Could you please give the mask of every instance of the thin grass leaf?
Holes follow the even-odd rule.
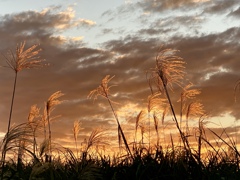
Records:
[[[209,132],[210,131],[216,136],[225,144],[230,148],[234,150],[239,157],[240,155],[240,154],[236,148],[234,147],[236,146],[232,146],[228,143],[220,136],[212,130],[208,128]],[[227,130],[225,129],[223,129],[223,133],[224,132],[227,134],[225,131]]]

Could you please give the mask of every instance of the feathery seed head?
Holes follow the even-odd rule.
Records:
[[[94,145],[103,144],[107,144],[106,142],[102,141],[104,135],[104,131],[103,130],[98,128],[99,129],[94,129],[91,133],[87,141],[86,152]]]
[[[190,115],[195,116],[203,116],[205,113],[203,104],[199,102],[193,102],[189,104],[187,108],[186,119],[188,119]]]
[[[48,100],[46,104],[46,109],[49,114],[53,109],[53,107],[62,103],[64,101],[59,100],[58,98],[59,98],[64,95],[61,91],[58,91],[54,93],[48,98]]]
[[[152,77],[160,79],[161,80],[157,83],[161,82],[160,86],[166,86],[168,85],[171,89],[173,84],[177,84],[177,85],[181,86],[181,81],[183,78],[185,74],[185,67],[184,65],[186,64],[181,57],[175,55],[177,51],[175,50],[170,49],[166,49],[159,52],[156,57],[156,66],[154,70],[153,69],[153,73]]]
[[[166,100],[162,98],[160,98],[161,93],[157,92],[159,93],[152,94],[148,96],[148,110],[149,114],[153,109],[153,111],[157,111],[166,104],[165,103]]]
[[[75,122],[74,120],[74,124],[73,131],[74,139],[77,140],[77,137],[81,129],[82,129],[81,126],[82,123],[78,120],[76,120]]]
[[[28,122],[33,122],[33,120],[35,117],[39,117],[40,115],[39,111],[40,113],[40,107],[39,109],[36,104],[31,106],[28,118]]]
[[[136,118],[135,129],[136,131],[139,125],[139,123],[143,115],[144,111],[142,109],[137,116]]]
[[[106,75],[102,80],[100,85],[95,89],[91,91],[90,92],[88,96],[89,100],[90,99],[93,97],[94,100],[96,100],[98,96],[101,96],[105,98],[108,98],[110,94],[110,88],[114,86],[115,85],[109,86],[108,87],[108,83],[115,77],[113,76],[111,77],[110,75]]]
[[[16,50],[16,54],[15,54],[10,50],[7,56],[4,56],[8,65],[8,67],[15,71],[16,73],[24,69],[27,69],[40,68],[48,64],[43,64],[44,59],[42,59],[38,56],[37,56],[41,50],[42,49],[35,49],[39,46],[38,45],[34,45],[29,48],[25,50],[24,50],[26,42],[25,41],[21,43],[19,44],[21,45],[17,45]]]
[[[197,96],[195,95],[199,95],[201,92],[201,90],[197,89],[189,89],[194,85],[191,83],[189,84],[185,87],[183,88],[183,92],[181,94],[183,102],[184,101],[187,99],[193,99]]]

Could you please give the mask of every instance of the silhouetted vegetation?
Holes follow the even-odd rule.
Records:
[[[16,78],[14,84],[12,102],[10,109],[9,124],[7,132],[1,143],[1,179],[59,179],[67,180],[76,179],[101,179],[106,180],[110,179],[117,180],[137,179],[141,180],[152,179],[159,179],[163,180],[176,179],[197,179],[201,180],[210,179],[239,179],[240,175],[239,166],[240,155],[234,137],[230,137],[223,128],[221,135],[206,127],[206,120],[207,116],[204,110],[203,104],[195,97],[201,93],[200,89],[195,89],[193,84],[188,81],[186,87],[184,82],[185,70],[185,63],[183,59],[177,56],[175,50],[167,49],[159,52],[156,57],[155,66],[147,72],[147,77],[151,94],[146,98],[148,103],[146,111],[141,110],[136,118],[134,132],[134,139],[128,139],[118,118],[117,112],[114,108],[114,102],[110,97],[110,88],[109,84],[114,76],[107,75],[102,81],[98,88],[90,92],[89,98],[93,97],[95,99],[100,96],[106,99],[108,103],[116,121],[118,130],[119,150],[121,149],[121,153],[112,155],[103,153],[96,150],[100,145],[106,145],[104,138],[106,135],[104,129],[94,129],[90,135],[85,141],[85,145],[80,147],[78,143],[78,136],[81,129],[81,124],[78,120],[74,122],[73,131],[73,140],[75,144],[75,149],[70,149],[53,143],[51,133],[51,121],[56,117],[51,116],[54,107],[62,102],[59,98],[64,95],[59,91],[53,93],[46,102],[42,113],[36,105],[32,105],[28,118],[25,123],[14,125],[10,124],[13,111],[13,107],[16,84]],[[17,73],[21,70],[25,68],[41,67],[41,58],[35,58],[39,51],[34,51],[35,45],[24,51],[25,42],[17,47],[16,56],[12,51],[10,56],[5,56],[8,66],[15,71],[17,78]],[[166,133],[164,124],[167,116],[171,118],[177,131],[178,137]],[[180,98],[176,100],[171,95],[174,89],[180,90]],[[198,127],[189,126],[189,122],[193,119],[198,122]],[[209,140],[206,131],[210,132],[212,136],[215,136],[215,142]],[[180,108],[176,110],[173,101],[176,101],[180,104]],[[164,136],[168,136],[170,140],[169,142],[162,140]],[[37,137],[38,132],[42,132],[43,137]],[[236,91],[239,87],[240,81],[235,86]],[[120,145],[123,139],[124,146]],[[42,143],[38,143],[41,139]]]

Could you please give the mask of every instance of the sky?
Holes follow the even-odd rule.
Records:
[[[56,106],[52,116],[62,115],[52,122],[52,136],[54,140],[62,145],[74,146],[72,128],[75,120],[80,120],[82,124],[79,141],[83,140],[94,129],[99,127],[106,130],[109,134],[109,138],[116,139],[117,124],[106,99],[100,97],[94,101],[87,98],[89,92],[97,87],[106,75],[115,76],[109,84],[116,85],[111,88],[112,100],[117,102],[114,107],[118,114],[124,129],[129,139],[133,138],[129,131],[134,129],[134,122],[138,113],[147,106],[147,99],[151,92],[146,79],[146,72],[155,66],[155,59],[160,47],[180,50],[177,54],[186,61],[186,74],[185,81],[193,83],[194,87],[203,91],[198,97],[208,115],[208,126],[214,126],[215,130],[220,132],[222,127],[229,126],[229,133],[234,133],[239,126],[238,121],[240,117],[240,91],[236,103],[234,99],[234,88],[240,77],[240,25],[240,8],[238,0],[127,0],[79,0],[75,1],[71,0],[62,1],[58,0],[46,1],[15,0],[0,0],[0,66],[7,66],[3,55],[10,50],[14,51],[18,43],[25,41],[27,47],[37,43],[42,50],[40,54],[50,66],[39,69],[24,70],[19,73],[13,111],[12,124],[18,124],[26,122],[31,105],[37,104],[41,111],[50,95],[59,90],[65,94],[62,98],[63,104]],[[14,78],[14,73],[11,69],[0,67],[0,74],[0,118],[0,133],[6,133]],[[179,87],[170,93],[176,99],[181,94]]]

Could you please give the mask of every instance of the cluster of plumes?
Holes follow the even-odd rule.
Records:
[[[147,111],[141,110],[136,118],[135,132],[135,136],[134,140],[137,145],[137,132],[140,127],[142,139],[140,143],[144,144],[143,140],[144,136],[148,133],[148,138],[149,146],[150,148],[151,136],[151,123],[153,120],[153,126],[156,132],[157,136],[157,146],[161,145],[160,144],[159,131],[159,121],[160,119],[163,126],[166,117],[171,111],[173,119],[176,124],[177,128],[180,132],[182,140],[186,142],[186,138],[189,134],[189,130],[188,123],[190,117],[199,117],[199,122],[201,118],[205,113],[203,105],[200,101],[196,100],[196,96],[202,92],[198,89],[194,88],[193,84],[189,83],[184,88],[185,65],[185,61],[180,57],[175,54],[179,51],[168,49],[164,49],[166,50],[159,51],[157,55],[155,60],[156,64],[155,68],[150,69],[147,73],[149,84],[152,94],[148,96],[147,103]],[[93,98],[95,101],[99,95],[107,99],[113,112],[118,124],[118,127],[121,127],[116,112],[113,108],[112,101],[110,98],[110,88],[113,86],[109,86],[109,82],[113,79],[114,76],[106,75],[102,80],[100,85],[89,93],[88,98]],[[180,99],[176,102],[180,102],[180,113],[176,113],[169,91],[174,92],[175,85],[179,87],[183,90],[180,95]],[[183,114],[185,114],[185,130],[182,128]],[[121,136],[120,131],[118,136]],[[179,114],[179,117],[176,116]]]
[[[164,124],[166,116],[171,112],[171,116],[180,134],[185,149],[179,152],[186,153],[181,157],[185,158],[184,162],[190,161],[196,163],[191,153],[192,148],[188,144],[189,131],[188,122],[191,117],[198,117],[198,127],[194,129],[198,139],[198,148],[194,156],[202,169],[203,165],[201,158],[202,141],[205,140],[208,145],[215,149],[205,138],[204,118],[205,112],[202,104],[195,97],[201,93],[200,89],[195,89],[192,83],[183,86],[185,71],[185,63],[182,58],[175,55],[177,51],[169,49],[158,52],[156,58],[156,64],[155,68],[151,69],[148,77],[150,88],[152,93],[148,96],[146,109],[140,111],[136,118],[135,131],[135,136],[132,150],[130,150],[129,145],[118,118],[117,113],[113,107],[110,90],[113,85],[109,86],[110,82],[114,76],[107,75],[102,80],[100,85],[89,93],[88,98],[93,98],[95,101],[99,96],[104,97],[108,101],[117,123],[118,129],[119,145],[122,138],[127,152],[130,156],[126,156],[126,163],[131,162],[141,162],[145,163],[150,161],[142,161],[142,157],[152,158],[151,163],[156,160],[156,165],[163,165],[158,163],[164,158],[164,153],[161,145],[160,135],[165,133],[160,133],[159,129],[165,129],[159,126]],[[57,91],[50,96],[45,104],[43,112],[41,115],[41,109],[35,105],[31,106],[28,118],[28,122],[15,126],[11,126],[1,144],[2,158],[9,150],[16,149],[19,163],[20,165],[26,150],[39,162],[33,169],[33,171],[44,171],[44,160],[41,158],[45,154],[47,158],[52,157],[51,126],[51,122],[55,117],[50,116],[56,106],[63,102],[60,98],[64,95],[61,91]],[[78,150],[78,137],[81,130],[81,123],[79,119],[73,123],[73,133],[77,154],[77,159],[71,150],[66,148],[65,155],[67,162],[76,167],[70,167],[74,170],[80,168],[74,164],[88,163],[88,157],[90,149],[95,146],[102,145],[108,144],[102,139],[105,134],[102,129],[96,129],[91,132],[89,138],[85,138],[82,148],[82,155],[79,159]],[[16,56],[12,55],[12,59],[7,59],[8,66],[17,73],[24,69],[41,67],[42,60],[36,56],[40,50],[34,50],[37,46],[35,45],[24,51],[25,42],[17,46]],[[176,111],[171,94],[174,92],[175,85],[181,88],[180,98],[176,102],[180,103],[180,113],[176,113]],[[43,129],[45,137],[43,142],[37,150],[36,131]],[[240,157],[234,143],[229,144],[219,135],[212,131],[215,136],[230,147],[233,152]],[[171,151],[174,155],[168,156],[166,153],[168,161],[170,157],[176,158],[174,148],[176,147],[171,134],[171,139],[172,147]],[[157,138],[153,145],[151,143],[151,129],[155,130]],[[140,128],[142,137],[140,141],[137,138],[138,127]],[[185,133],[182,127],[183,114],[185,114]],[[149,145],[148,148],[144,140],[147,133]],[[156,153],[154,158],[151,149],[156,148]],[[240,80],[236,85],[235,90],[240,87]],[[100,154],[103,163],[103,156],[96,150],[97,154]],[[45,162],[51,165],[51,162],[46,159]],[[48,127],[48,139],[47,136],[47,125]],[[30,145],[34,148],[26,147]],[[5,163],[5,158],[1,161]],[[141,153],[146,150],[145,154]],[[71,164],[71,160],[75,163]],[[77,174],[79,175],[78,169]]]
[[[175,50],[168,49],[159,52],[156,57],[156,64],[155,68],[151,69],[148,77],[150,88],[152,93],[147,97],[147,105],[145,109],[140,111],[136,118],[135,131],[135,136],[133,144],[133,149],[129,149],[128,143],[112,103],[109,83],[115,77],[109,75],[105,76],[98,87],[89,93],[88,98],[93,98],[95,101],[99,96],[103,97],[108,101],[117,123],[119,140],[123,139],[127,154],[119,158],[124,157],[123,161],[119,163],[111,162],[109,157],[106,162],[103,155],[97,151],[98,145],[106,145],[103,129],[96,129],[92,131],[89,137],[85,139],[81,149],[82,157],[79,156],[78,137],[82,128],[80,120],[75,121],[73,125],[73,136],[75,141],[77,158],[70,149],[66,148],[61,152],[65,157],[65,161],[62,165],[63,175],[70,176],[75,173],[77,178],[86,177],[85,172],[91,171],[96,172],[94,168],[103,165],[102,171],[104,175],[108,175],[110,171],[115,170],[117,166],[121,167],[120,171],[112,173],[111,177],[117,177],[117,172],[123,172],[127,174],[134,172],[131,177],[143,177],[143,171],[146,174],[145,179],[150,177],[153,167],[158,175],[153,178],[166,177],[165,164],[169,170],[170,174],[176,170],[180,169],[180,174],[183,175],[183,170],[195,177],[192,170],[199,170],[198,175],[204,171],[204,175],[208,170],[212,171],[212,163],[218,163],[219,159],[231,163],[237,172],[239,171],[239,161],[236,161],[240,156],[235,143],[229,137],[230,143],[226,142],[221,136],[210,130],[217,138],[216,143],[220,140],[229,147],[233,161],[229,162],[228,152],[224,150],[224,156],[218,152],[223,149],[220,145],[212,145],[207,140],[205,132],[205,122],[203,116],[205,114],[203,106],[195,97],[202,92],[198,89],[194,88],[194,84],[189,83],[184,87],[185,63],[182,58],[175,55]],[[3,154],[14,149],[18,159],[18,165],[22,163],[23,156],[27,150],[33,157],[31,174],[29,179],[40,178],[40,174],[45,174],[52,173],[55,169],[57,176],[60,170],[59,162],[55,158],[53,162],[45,160],[43,160],[43,155],[52,156],[51,127],[50,125],[55,117],[50,116],[56,106],[62,103],[60,99],[63,95],[62,91],[57,91],[50,96],[44,105],[43,114],[36,104],[31,107],[27,122],[16,126],[12,126],[4,138],[0,147]],[[7,59],[8,66],[17,73],[23,69],[40,67],[40,60],[35,57],[39,51],[34,51],[35,46],[24,51],[25,42],[17,48],[17,53],[23,53],[28,60],[33,59],[32,63],[21,59],[19,61]],[[164,132],[158,132],[164,129],[163,124],[165,123],[165,119],[168,115],[172,117],[179,132],[185,147],[185,150],[180,143],[176,146],[171,133],[171,147],[164,152],[160,138],[161,135],[165,136]],[[190,147],[188,137],[192,135],[189,131],[188,122],[191,118],[199,117],[198,127],[195,127],[195,136],[197,140],[197,149]],[[205,162],[201,157],[202,145],[210,146],[215,152],[209,160],[210,165],[205,166]],[[43,142],[37,149],[36,134],[37,130],[44,130],[45,137]],[[180,87],[181,91],[179,100],[175,99],[171,96],[174,91],[176,86]],[[89,150],[95,146],[97,160],[90,159],[93,157]],[[175,103],[180,103],[180,113],[176,113]],[[155,130],[157,141],[153,141],[151,129]],[[137,134],[139,128],[142,136],[141,140],[137,139]],[[182,127],[182,121],[185,117],[185,131]],[[240,84],[240,80],[236,85],[235,90],[239,90]],[[96,175],[86,179],[95,179],[101,177]],[[144,137],[148,137],[149,147],[145,141]],[[216,168],[220,173],[222,165],[220,162],[220,166]],[[129,164],[130,171],[126,171],[125,166]],[[71,173],[66,173],[67,168],[71,169]],[[47,126],[48,128],[48,139],[47,136]],[[64,178],[67,179],[77,179],[75,178]],[[136,172],[141,172],[137,176]],[[133,171],[134,167],[138,168]],[[33,148],[29,147],[33,144]],[[226,157],[226,161],[222,157]],[[5,162],[3,158],[1,162]],[[98,160],[100,155],[100,162]],[[191,154],[192,149],[193,155]]]
[[[154,125],[157,136],[157,144],[159,144],[159,134],[158,130],[159,126],[159,120],[160,118],[163,126],[165,118],[169,112],[171,112],[173,121],[174,121],[186,148],[189,147],[188,143],[186,139],[189,134],[189,130],[188,123],[190,117],[196,117],[200,118],[206,114],[203,105],[200,101],[196,100],[196,96],[202,92],[198,89],[194,88],[193,84],[188,82],[188,85],[184,86],[185,82],[184,83],[186,73],[185,70],[185,61],[180,57],[175,54],[179,51],[170,49],[166,49],[158,52],[155,58],[155,67],[151,69],[147,73],[147,77],[149,84],[150,89],[152,94],[148,97],[148,101],[146,115],[147,113],[147,118],[144,118],[145,115],[144,111],[141,111],[136,119],[136,125],[135,132],[139,126],[140,127],[142,136],[143,138],[143,133],[146,133],[146,127],[143,126],[148,126],[149,130],[148,135],[150,144],[150,124],[152,120]],[[182,89],[179,100],[176,102],[180,103],[180,111],[178,114],[176,111],[175,104],[170,93],[170,92],[174,92],[175,87]],[[184,113],[185,115],[185,129],[183,129],[182,124]],[[136,138],[136,131],[135,133],[135,140]],[[148,121],[148,123],[145,122]]]
[[[13,109],[14,100],[16,87],[17,82],[17,78],[18,72],[22,71],[24,69],[29,69],[42,67],[45,65],[41,62],[45,61],[39,57],[41,56],[37,56],[41,50],[42,49],[35,49],[39,46],[38,45],[34,45],[25,50],[25,42],[21,43],[19,44],[21,45],[17,45],[15,54],[14,52],[10,50],[7,55],[3,55],[5,59],[8,66],[4,66],[2,67],[7,67],[12,69],[15,73],[15,78],[14,82],[12,98],[11,102],[10,109],[8,124],[7,131],[5,139],[9,139],[11,128],[11,120]],[[3,163],[2,164],[2,168],[3,168],[7,151],[7,141],[6,141],[3,147],[2,159]]]
[[[59,99],[64,95],[60,90],[52,94],[47,100],[44,105],[43,113],[40,113],[41,109],[36,106],[38,105],[32,105],[28,117],[28,121],[22,124],[16,126],[11,124],[11,117],[13,112],[13,108],[15,92],[17,81],[17,76],[19,72],[25,69],[30,69],[41,68],[47,65],[42,62],[46,61],[38,56],[38,55],[41,50],[38,45],[34,45],[26,49],[25,48],[26,42],[23,42],[16,46],[16,52],[9,50],[7,54],[3,55],[7,64],[8,65],[0,67],[6,67],[12,69],[15,73],[15,79],[14,83],[12,101],[10,109],[10,113],[8,126],[8,130],[1,144],[2,160],[0,161],[5,162],[5,158],[8,151],[17,149],[18,153],[18,160],[22,162],[22,157],[24,153],[30,146],[33,151],[32,152],[28,151],[36,158],[38,155],[42,158],[44,154],[46,157],[46,161],[51,161],[52,155],[52,141],[51,122],[59,116],[51,116],[51,114],[57,105],[60,105],[63,101]],[[95,129],[91,134],[83,151],[87,153],[92,146],[96,144],[100,144],[100,139],[103,133],[103,131],[99,129]],[[75,121],[73,130],[77,150],[77,138],[81,129],[80,125],[81,125],[80,121]],[[43,131],[44,137],[42,143],[38,147],[37,140],[37,135],[39,131]],[[107,83],[112,79],[107,78],[103,83],[103,87],[108,95],[110,87],[108,89]],[[13,146],[17,143],[17,147]],[[5,163],[2,163],[3,168]]]
[[[154,89],[156,86],[158,95],[159,96],[164,93],[167,97],[168,92],[167,89],[168,88],[173,91],[175,85],[179,86],[182,90],[180,97],[181,98],[177,101],[181,103],[181,111],[184,110],[188,109],[193,111],[186,114],[198,115],[202,115],[204,113],[203,106],[200,102],[193,102],[191,103],[187,106],[186,104],[187,100],[192,100],[196,98],[196,96],[200,94],[202,92],[198,89],[194,88],[192,83],[190,83],[184,87],[183,84],[184,77],[186,73],[185,70],[185,61],[180,57],[176,55],[175,54],[179,51],[170,49],[166,49],[161,51],[160,51],[155,58],[156,64],[155,68],[151,69],[148,73],[149,84],[153,95],[150,96],[155,97],[156,97],[156,93],[154,96]],[[162,101],[161,104],[165,104]]]
[[[183,139],[184,137],[184,133],[182,133],[182,123],[183,113],[186,114],[186,128],[185,135],[188,136],[188,120],[190,116],[201,116],[205,114],[203,106],[200,102],[195,100],[196,96],[202,92],[198,89],[194,89],[191,83],[184,87],[183,86],[183,81],[185,74],[185,63],[182,58],[175,55],[177,51],[170,49],[166,49],[158,52],[155,60],[156,64],[155,68],[151,69],[148,77],[150,87],[152,94],[147,97],[147,111],[141,110],[136,119],[135,134],[135,143],[137,143],[137,131],[140,127],[142,136],[142,144],[144,144],[143,137],[147,130],[146,126],[148,126],[149,146],[150,149],[151,123],[149,122],[153,121],[153,128],[155,129],[157,136],[157,146],[160,146],[159,129],[159,118],[163,126],[164,120],[168,113],[171,111],[175,122]],[[55,106],[60,104],[64,101],[58,100],[64,95],[61,91],[57,91],[50,96],[45,104],[43,115],[40,115],[40,109],[35,105],[32,106],[29,114],[28,121],[34,135],[33,146],[34,152],[35,154],[37,144],[36,143],[35,135],[36,131],[40,126],[44,129],[45,141],[47,142],[46,149],[49,151],[47,155],[52,155],[51,142],[51,121],[55,118],[50,116]],[[11,59],[9,56],[5,56],[8,66],[16,72],[16,74],[20,71],[24,69],[38,68],[44,66],[43,59],[37,56],[41,49],[35,49],[39,46],[34,45],[24,51],[25,41],[17,47],[15,56],[10,50]],[[99,86],[88,94],[88,98],[93,98],[95,101],[99,96],[104,97],[108,101],[117,123],[118,130],[119,146],[120,146],[122,138],[127,151],[131,156],[131,151],[115,110],[112,103],[110,89],[115,85],[109,85],[109,83],[115,76],[106,75],[102,80]],[[182,92],[178,101],[181,105],[180,112],[180,123],[177,117],[168,89],[173,91],[175,86],[176,85],[182,88]],[[98,130],[93,131],[88,140],[86,140],[86,146],[84,152],[87,153],[90,148],[95,144],[99,144],[102,136],[102,130],[96,129]],[[79,120],[74,122],[73,132],[77,153],[78,153],[77,139],[81,128],[81,123]],[[35,121],[33,120],[40,117],[41,121]],[[142,119],[147,116],[147,121]],[[47,125],[48,127],[48,139],[47,136]]]
[[[40,49],[37,44],[33,45],[26,49],[25,48],[26,43],[25,41],[17,45],[15,54],[13,51],[9,50],[7,54],[3,55],[8,66],[2,66],[12,69],[15,73],[15,79],[13,89],[12,101],[11,102],[9,118],[7,132],[3,140],[2,146],[2,168],[4,165],[6,154],[10,149],[8,147],[13,143],[16,138],[19,139],[19,146],[18,159],[21,160],[22,158],[23,150],[29,141],[28,136],[29,138],[29,131],[33,137],[33,154],[35,155],[37,148],[36,135],[36,131],[42,127],[44,127],[44,132],[45,136],[44,140],[48,145],[49,154],[51,154],[51,140],[50,113],[54,110],[54,106],[58,105],[63,102],[58,99],[64,94],[60,92],[62,91],[57,91],[51,95],[45,104],[43,115],[40,115],[40,109],[35,105],[32,106],[28,117],[28,122],[21,125],[15,126],[12,129],[11,120],[13,110],[14,100],[17,81],[17,76],[19,72],[25,69],[31,69],[40,68],[44,66],[49,65],[42,62],[46,61],[39,56]],[[46,126],[48,123],[48,129],[49,137],[47,141],[46,134]],[[18,132],[22,133],[24,135],[19,136]],[[20,129],[25,125],[25,130]],[[18,134],[19,137],[15,137],[14,134]],[[36,121],[39,117],[41,121]]]
[[[63,95],[59,90],[51,95],[48,99],[47,103],[45,105],[43,113],[40,112],[41,109],[36,106],[38,105],[32,105],[28,117],[27,122],[17,125],[11,125],[10,129],[6,134],[2,142],[0,147],[2,152],[2,167],[4,166],[5,158],[7,153],[11,154],[12,153],[17,154],[17,160],[18,166],[22,166],[20,165],[23,164],[24,154],[30,154],[34,159],[38,159],[38,158],[42,159],[45,157],[45,161],[51,162],[52,156],[52,147],[53,145],[51,139],[52,139],[51,134],[51,127],[50,125],[53,118],[50,117],[50,112],[52,112],[55,106],[63,102],[58,99]],[[43,142],[37,145],[37,139],[39,136],[39,134],[44,134]],[[48,126],[48,139],[47,136],[47,124]],[[43,133],[40,132],[43,131]]]

